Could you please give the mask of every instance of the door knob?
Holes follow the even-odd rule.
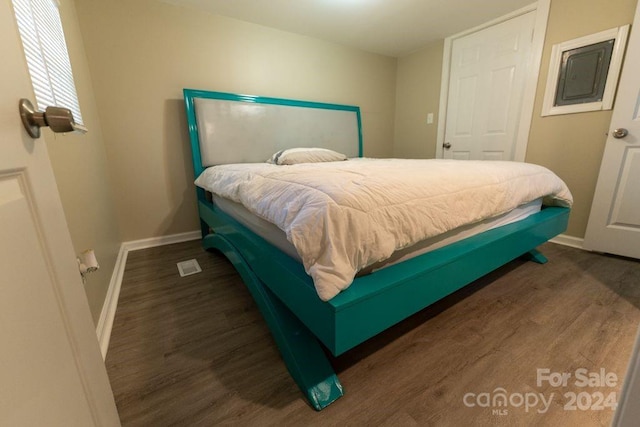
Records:
[[[85,126],[75,123],[72,112],[68,108],[50,106],[46,108],[45,112],[36,111],[30,101],[26,99],[21,99],[19,105],[19,109],[22,122],[29,135],[33,138],[40,138],[40,127],[44,127],[49,126],[53,132],[74,132],[86,133],[87,129]]]
[[[443,147],[447,150],[449,150],[451,147],[452,146],[451,143],[447,142],[445,142],[444,144],[443,142]]]
[[[613,129],[612,135],[613,137],[618,139],[626,137],[628,134],[628,130],[624,128],[618,128],[614,130]]]

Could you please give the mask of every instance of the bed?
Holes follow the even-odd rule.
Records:
[[[204,249],[218,249],[232,262],[250,291],[272,334],[291,375],[314,408],[319,411],[343,395],[343,389],[323,349],[337,356],[517,257],[523,256],[542,264],[547,259],[534,248],[566,230],[571,203],[536,208],[522,217],[509,220],[506,225],[496,224],[452,241],[441,239],[440,245],[426,252],[398,257],[388,265],[374,267],[357,275],[335,294],[322,294],[307,271],[309,266],[287,247],[259,229],[235,203],[196,186]],[[343,153],[350,158],[362,158],[363,145],[359,107],[186,89],[184,96],[192,149],[195,177],[199,178],[210,165],[258,164],[256,169],[244,174],[250,178],[274,172],[279,174],[283,166],[265,166],[264,161],[274,153],[292,147],[322,147]],[[333,174],[338,167],[352,167],[358,160],[317,167]],[[231,185],[238,178],[231,175]]]

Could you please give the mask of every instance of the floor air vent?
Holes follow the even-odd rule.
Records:
[[[201,272],[202,270],[198,263],[196,259],[189,260],[177,263],[178,270],[181,277],[183,277]]]

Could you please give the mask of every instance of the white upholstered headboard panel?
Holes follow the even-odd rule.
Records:
[[[299,147],[319,147],[331,149],[343,153],[349,157],[357,157],[362,155],[362,144],[360,112],[358,107],[341,105],[213,92],[200,91],[185,89],[184,91],[192,150],[200,153],[194,153],[194,167],[199,175],[198,161],[202,167],[220,164],[255,162],[263,162],[280,149]]]

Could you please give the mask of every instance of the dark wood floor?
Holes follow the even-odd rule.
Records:
[[[615,394],[618,398],[640,318],[640,262],[590,253],[548,243],[540,248],[550,261],[544,265],[516,260],[332,361],[345,390],[345,396],[319,413],[310,408],[289,376],[256,306],[232,266],[220,254],[204,252],[197,241],[132,252],[129,255],[106,364],[123,426],[208,425],[434,425],[451,426],[528,425],[577,426],[610,425],[612,410],[564,410],[573,393],[583,393],[582,400]],[[614,387],[576,387],[575,370],[580,368],[616,374],[618,381]],[[573,374],[565,387],[536,383],[537,369]],[[508,407],[469,407],[464,403],[481,403],[501,387],[512,400]],[[180,279],[175,263],[196,257],[204,272]],[[545,413],[543,403],[528,409],[518,405],[520,396],[529,396],[532,403],[534,394],[552,402]],[[507,410],[502,416],[492,409]]]

